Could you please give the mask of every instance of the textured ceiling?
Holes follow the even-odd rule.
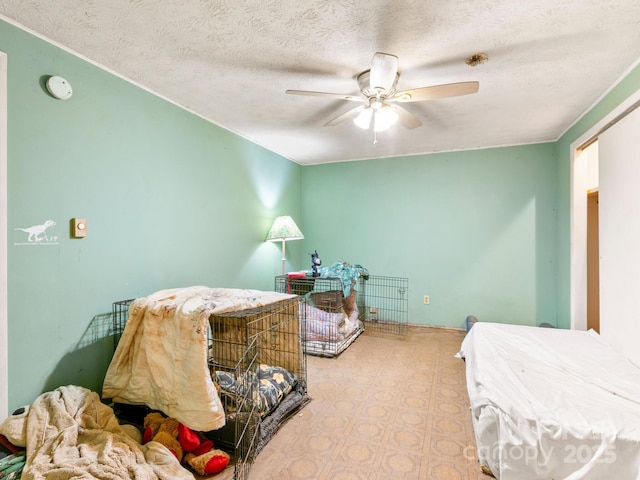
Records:
[[[0,0],[0,16],[123,76],[221,126],[300,164],[309,164],[550,141],[555,140],[640,58],[640,2],[636,0],[539,0],[531,3],[508,0],[326,0]],[[317,97],[286,95],[285,89],[314,90],[358,95],[355,77],[368,68],[376,50],[399,56],[398,90],[473,80],[481,82],[478,94],[403,105],[422,120],[423,126],[409,131],[399,126],[378,134],[375,146],[372,132],[359,129],[350,122],[326,128],[323,124],[354,106],[353,102]],[[487,63],[472,68],[465,64],[466,57],[479,52],[489,55]]]

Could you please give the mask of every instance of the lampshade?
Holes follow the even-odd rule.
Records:
[[[302,233],[290,216],[278,216],[275,220],[265,240],[271,242],[278,241],[282,241],[282,276],[285,272],[285,245],[286,241],[303,239],[304,237]]]
[[[266,238],[266,241],[274,241],[303,239],[305,237],[290,216],[278,216],[275,220]]]

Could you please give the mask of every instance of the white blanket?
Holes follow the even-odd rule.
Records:
[[[221,428],[225,423],[224,411],[211,378],[207,362],[207,331],[209,315],[258,307],[295,297],[291,295],[265,291],[194,286],[190,287],[165,290],[134,300],[129,309],[129,318],[105,378],[102,394],[103,398],[110,398],[119,403],[144,405],[160,411],[197,431],[209,431]]]
[[[26,462],[21,479],[26,480],[94,480],[120,480],[125,479],[148,480],[193,480],[193,475],[183,468],[167,448],[156,442],[150,442],[143,446],[132,439],[119,424],[111,408],[101,403],[96,393],[78,386],[65,386],[39,396],[31,406],[26,422],[26,441],[27,453]]]
[[[500,480],[524,479],[598,479],[623,480],[640,479],[640,369],[601,340],[597,332],[590,332],[486,323],[477,322],[465,337],[459,355],[466,360],[467,383],[479,459]]]

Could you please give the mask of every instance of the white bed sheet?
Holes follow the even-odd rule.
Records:
[[[527,479],[586,479],[613,480],[640,479],[640,368],[605,343],[597,333],[580,331],[477,322],[465,337],[458,355],[466,360],[466,376],[479,460],[500,480]]]

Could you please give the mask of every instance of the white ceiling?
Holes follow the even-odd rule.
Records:
[[[640,58],[640,0],[541,0],[524,2],[511,0],[218,0],[0,0],[0,15],[180,105],[221,126],[300,164],[307,164],[552,141],[556,140]],[[410,131],[399,126],[378,134],[378,144],[373,144],[373,132],[359,129],[350,122],[326,128],[323,124],[354,106],[353,102],[317,97],[286,95],[285,89],[293,89],[358,94],[355,76],[369,68],[376,50],[399,56],[398,91],[445,83],[478,80],[481,86],[477,94],[403,105],[422,120],[423,126]],[[487,53],[489,61],[474,68],[464,64],[467,57],[476,53]]]

